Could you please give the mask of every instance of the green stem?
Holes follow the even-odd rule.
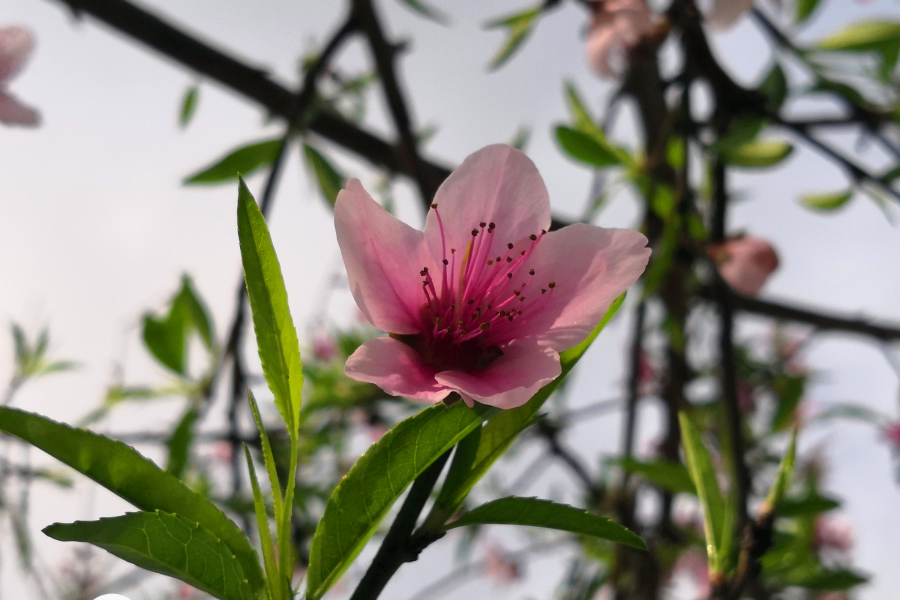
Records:
[[[404,563],[416,560],[421,549],[410,543],[418,518],[434,487],[450,454],[449,450],[428,467],[414,482],[400,510],[370,566],[355,590],[350,600],[376,600],[390,579]]]

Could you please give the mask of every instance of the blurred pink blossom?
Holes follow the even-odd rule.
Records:
[[[752,296],[756,295],[768,278],[779,266],[778,256],[771,244],[762,238],[750,237],[736,237],[711,247],[709,251],[711,257],[718,266],[719,273],[732,289],[741,294]]]
[[[709,597],[711,590],[707,558],[704,553],[696,548],[688,548],[680,554],[673,567],[670,577],[682,571],[689,576],[696,586],[696,598],[705,598]]]
[[[883,427],[882,433],[887,441],[894,447],[894,449],[900,450],[900,422],[895,422]]]
[[[36,111],[22,104],[6,91],[6,83],[18,73],[33,50],[34,44],[34,38],[28,30],[20,27],[13,26],[0,29],[0,122],[8,124],[25,125],[37,125],[40,117]]]
[[[815,523],[815,530],[813,543],[817,550],[824,551],[836,551],[842,553],[849,552],[853,546],[853,538],[852,527],[847,521],[833,517],[825,516],[820,516]]]
[[[326,334],[321,334],[316,336],[313,342],[313,354],[316,359],[323,362],[328,362],[334,359],[337,355],[337,347],[332,337]]]
[[[706,22],[711,28],[719,30],[730,28],[746,13],[753,9],[754,0],[713,0],[712,7],[710,11],[706,14]]]
[[[643,0],[612,0],[598,1],[593,3],[595,13],[588,34],[586,49],[589,62],[597,73],[603,76],[614,76],[620,69],[614,63],[622,63],[626,54],[640,42],[642,38],[652,33],[654,28],[653,15]]]
[[[198,598],[196,589],[191,586],[187,584],[181,584],[178,588],[178,594],[177,596],[179,600],[195,600]]]
[[[519,407],[561,373],[559,352],[578,344],[592,331],[612,302],[642,274],[650,256],[646,238],[641,233],[577,224],[550,233],[549,194],[535,166],[526,155],[509,146],[493,144],[471,155],[438,189],[423,232],[407,226],[378,205],[355,178],[339,193],[335,208],[335,225],[353,297],[372,325],[391,334],[366,341],[346,362],[345,373],[353,379],[373,383],[389,394],[437,403],[456,391],[470,406],[476,401],[501,408]]]
[[[506,550],[497,544],[489,543],[486,546],[485,567],[487,576],[498,584],[508,584],[518,579],[521,576],[519,563],[511,558]]]

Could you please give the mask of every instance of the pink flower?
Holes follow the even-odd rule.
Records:
[[[750,296],[756,295],[768,278],[779,266],[779,260],[776,252],[769,242],[763,239],[754,237],[738,237],[726,241],[710,248],[710,255],[718,266],[719,273],[729,286],[739,293]]]
[[[20,103],[5,91],[5,83],[18,72],[33,49],[34,39],[30,32],[19,27],[0,28],[0,122],[8,124],[35,125],[39,123],[39,117],[36,111]]]
[[[742,16],[753,9],[754,0],[713,0],[712,7],[710,11],[706,14],[706,22],[711,28],[719,30],[727,29],[733,26],[739,19]]]
[[[822,516],[815,520],[814,538],[813,543],[816,548],[821,551],[835,551],[839,553],[847,553],[853,548],[853,535],[851,525],[846,521],[832,517]]]
[[[886,440],[896,449],[900,450],[900,422],[895,422],[884,427],[882,432]]]
[[[591,332],[614,299],[635,282],[645,268],[650,254],[645,236],[629,230],[610,230],[579,223],[549,234],[550,210],[547,190],[533,163],[522,153],[508,146],[494,145],[473,154],[439,187],[423,233],[406,225],[380,207],[354,178],[338,196],[335,209],[335,223],[353,297],[371,324],[391,335],[367,341],[346,361],[345,373],[356,380],[374,383],[388,393],[436,403],[456,391],[471,406],[476,401],[506,409],[519,406],[560,374],[559,352],[578,344]]]
[[[594,2],[595,14],[589,29],[586,48],[588,60],[594,69],[602,76],[614,76],[620,69],[614,67],[614,63],[621,63],[623,59],[622,54],[626,54],[640,42],[642,38],[650,34],[654,29],[653,16],[643,0],[606,0]]]
[[[337,356],[338,348],[331,336],[325,334],[321,334],[316,336],[313,342],[313,354],[317,360],[324,362],[328,362],[332,360]]]
[[[485,567],[486,575],[497,584],[501,585],[510,583],[518,579],[522,573],[518,562],[509,556],[509,553],[502,547],[496,544],[490,543],[486,546]]]
[[[682,572],[688,575],[693,581],[696,587],[696,598],[706,598],[710,595],[711,589],[709,574],[707,557],[698,549],[692,547],[687,549],[680,554],[673,567],[671,576],[678,572]]]

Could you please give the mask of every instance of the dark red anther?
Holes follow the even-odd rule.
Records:
[[[551,289],[555,288],[556,284],[555,281],[552,281],[548,283],[548,287]]]
[[[449,263],[450,262],[446,259],[443,259],[442,262],[446,267]]]
[[[529,271],[529,275],[535,275],[535,271],[534,269],[530,269]]]
[[[478,231],[477,229],[473,229],[471,233],[473,237],[476,237],[478,233]]]
[[[530,238],[532,241],[536,241],[537,240],[537,236],[533,234],[530,237]]]
[[[510,251],[513,247],[514,246],[513,243],[508,243],[507,246],[509,250],[510,248]]]

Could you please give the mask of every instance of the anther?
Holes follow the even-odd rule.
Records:
[[[446,259],[443,259],[442,262],[446,267],[449,263],[450,262]]]
[[[496,259],[496,262],[501,262],[501,258],[499,255]]]
[[[547,289],[543,288],[542,287],[541,292],[543,294],[547,292]]]
[[[511,263],[512,262],[512,258],[511,257],[507,257],[506,260],[507,263]]]
[[[438,208],[438,204],[436,203],[432,203],[431,206],[432,209],[436,209]]]
[[[488,226],[489,229],[492,230],[496,228],[495,223],[491,222],[490,222]]]
[[[552,281],[548,283],[548,287],[551,289],[555,288],[556,284],[554,281]]]
[[[455,254],[456,250],[455,248],[451,248],[451,254]]]
[[[486,264],[488,265],[486,266],[490,266],[495,262],[492,259],[488,259]]]
[[[515,318],[511,315],[507,317],[510,322],[512,322],[514,319]]]
[[[483,323],[480,325],[480,329],[482,330],[486,330],[490,327],[489,323]]]
[[[520,296],[519,299],[519,301],[525,301],[525,296]]]
[[[468,305],[470,305],[474,304],[474,299],[469,299],[467,302]]]
[[[530,269],[529,271],[529,275],[535,275],[535,271],[534,269]]]
[[[473,237],[476,237],[478,233],[478,230],[473,228],[472,232],[471,233]]]
[[[514,290],[514,294],[515,296],[519,296],[521,293],[521,291],[519,290]]]
[[[522,314],[522,310],[517,310],[516,312],[517,316],[521,316]]]
[[[537,236],[533,234],[530,237],[530,238],[532,241],[536,241],[537,240]]]
[[[485,228],[487,224],[484,222],[480,222],[479,226],[483,229],[484,228]]]
[[[547,231],[542,229],[542,235],[546,234],[547,232]]]
[[[523,256],[526,254],[526,251],[524,250],[520,252],[520,255]]]
[[[427,268],[420,271],[420,276],[425,276],[429,273],[428,272]]]
[[[513,274],[512,273],[508,273],[507,276],[508,279],[512,279],[513,278]]]
[[[514,243],[508,243],[507,245],[508,249],[512,249],[514,245],[512,244]]]

